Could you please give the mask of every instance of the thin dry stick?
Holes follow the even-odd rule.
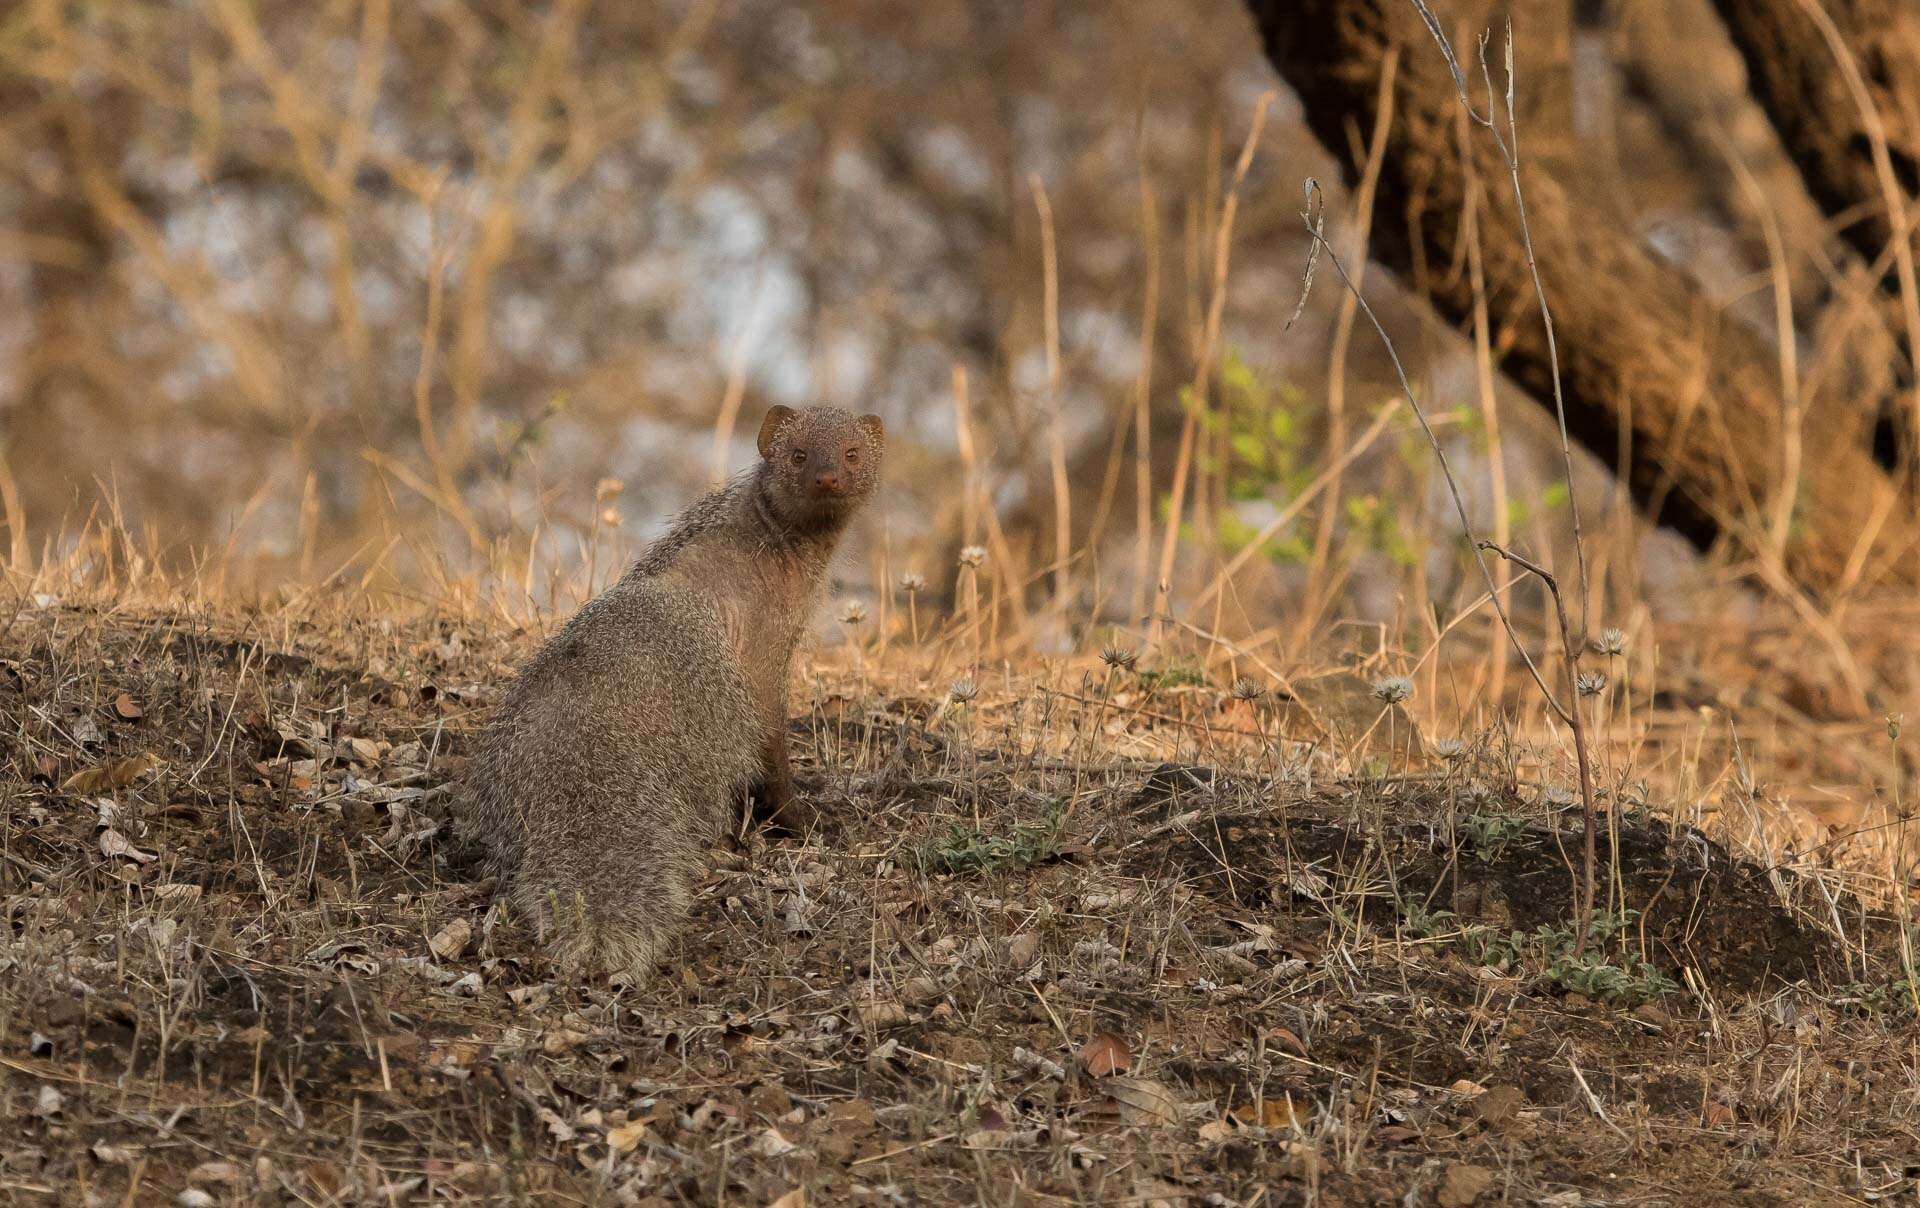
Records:
[[[1573,494],[1573,466],[1558,356],[1556,330],[1537,264],[1520,177],[1512,25],[1508,22],[1505,52],[1507,136],[1501,134],[1491,77],[1485,61],[1485,39],[1481,41],[1481,67],[1489,98],[1489,111],[1484,117],[1473,106],[1460,64],[1439,22],[1423,0],[1410,0],[1439,46],[1453,76],[1459,100],[1470,119],[1490,131],[1510,178],[1522,243],[1543,322],[1549,356],[1549,367],[1567,482],[1569,508],[1579,575],[1582,631],[1589,631],[1588,611],[1590,591],[1578,506]]]
[[[1876,174],[1887,210],[1888,225],[1894,233],[1894,251],[1910,357],[1920,357],[1920,283],[1917,279],[1907,216],[1906,193],[1899,181],[1892,162],[1885,125],[1858,66],[1841,33],[1818,0],[1799,0],[1799,6],[1819,29],[1839,67],[1847,87],[1866,128]],[[1908,457],[1908,473],[1920,472],[1920,448],[1913,447],[1920,438],[1920,384],[1912,390],[1910,402],[1914,415],[1913,429],[1902,452]]]
[[[746,336],[744,328],[737,340],[715,425],[710,480],[716,488],[727,480],[728,454],[744,398],[746,379]]]
[[[967,371],[963,365],[955,364],[952,373],[952,392],[955,406],[956,444],[963,470],[962,519],[961,537],[963,546],[977,545],[979,538],[979,470],[972,432],[971,405]]]
[[[1055,521],[1054,595],[1056,607],[1063,607],[1070,594],[1071,538],[1071,499],[1061,415],[1057,260],[1052,212],[1047,193],[1037,173],[1028,178],[1040,221],[1043,264],[1043,320],[1048,389],[1048,437]]]
[[[1269,91],[1260,96],[1223,205],[1215,240],[1212,291],[1196,358],[1191,394],[1176,461],[1156,583],[1156,615],[1168,611],[1166,601],[1174,561],[1199,418],[1205,407],[1205,394],[1224,310],[1232,232],[1242,185],[1249,171],[1274,93]],[[1149,645],[1158,637],[1160,624],[1156,619],[1150,632]]]
[[[1723,131],[1716,131],[1714,142],[1729,165],[1760,222],[1769,257],[1781,380],[1782,430],[1781,470],[1768,537],[1775,558],[1783,561],[1796,502],[1802,462],[1802,404],[1799,390],[1798,351],[1787,255],[1776,212],[1760,184]]]
[[[1303,625],[1310,625],[1320,612],[1326,572],[1341,503],[1341,473],[1347,460],[1341,455],[1347,441],[1346,382],[1348,353],[1357,309],[1350,295],[1341,295],[1330,350],[1326,403],[1328,419],[1327,447],[1335,469],[1328,484],[1326,502],[1321,506],[1309,563]],[[1377,185],[1384,163],[1386,140],[1392,125],[1399,47],[1389,47],[1381,68],[1375,121],[1362,174],[1353,202],[1354,213],[1350,255],[1355,265],[1356,284],[1364,286]]]
[[[1551,598],[1562,642],[1570,708],[1562,711],[1572,730],[1582,794],[1584,832],[1584,864],[1574,954],[1576,958],[1583,952],[1590,927],[1596,878],[1596,818],[1583,710],[1579,706],[1578,668],[1574,641],[1557,580],[1550,571],[1514,552],[1489,541],[1477,541],[1477,548],[1497,555],[1539,578],[1546,586]]]
[[[1577,655],[1565,617],[1556,580],[1542,568],[1477,538],[1457,481],[1435,431],[1418,402],[1392,340],[1356,286],[1324,235],[1324,203],[1318,182],[1310,177],[1305,184],[1306,206],[1301,214],[1310,238],[1310,254],[1304,285],[1310,290],[1313,265],[1323,253],[1380,338],[1395,369],[1408,404],[1427,439],[1447,485],[1463,533],[1476,550],[1473,559],[1512,646],[1520,656],[1551,710],[1570,726],[1574,736],[1589,852],[1594,846],[1595,811],[1584,729],[1578,714],[1577,683]],[[1560,615],[1569,686],[1575,687],[1566,706],[1555,697],[1516,631],[1486,562],[1479,554],[1488,549],[1540,575],[1548,586]],[[1577,951],[1583,950],[1591,914],[1594,880],[1594,866],[1589,860],[1580,890],[1580,915],[1577,921]]]
[[[1311,290],[1314,265],[1323,254],[1341,278],[1344,287],[1359,299],[1358,305],[1386,349],[1408,403],[1439,463],[1464,534],[1472,541],[1477,541],[1461,492],[1436,433],[1415,396],[1395,346],[1365,298],[1359,294],[1340,259],[1324,236],[1323,195],[1317,180],[1310,178],[1305,181],[1306,209],[1301,213],[1310,237],[1309,261],[1304,277],[1304,290]],[[1493,576],[1483,560],[1476,556],[1473,560],[1480,570],[1487,590],[1496,594],[1495,607],[1506,633],[1553,710],[1565,720],[1570,720],[1566,711],[1555,698],[1520,639],[1504,606],[1499,602]]]
[[[1151,556],[1153,517],[1151,442],[1151,385],[1160,282],[1160,230],[1156,201],[1142,160],[1139,166],[1142,237],[1147,257],[1145,289],[1142,304],[1140,344],[1141,360],[1134,388],[1134,431],[1136,511],[1135,578],[1129,615],[1137,619],[1146,612]]]
[[[1470,170],[1469,122],[1463,109],[1458,114],[1457,135],[1465,186],[1463,224],[1468,269],[1473,295],[1474,352],[1480,409],[1487,436],[1489,481],[1492,499],[1494,540],[1503,546],[1511,544],[1511,516],[1500,419],[1495,395],[1490,323],[1485,284],[1483,250],[1479,234],[1479,208],[1484,199],[1480,178]],[[1490,656],[1491,673],[1486,698],[1497,706],[1504,700],[1509,663],[1505,648],[1496,641]],[[1510,604],[1510,597],[1502,597],[1502,604]]]

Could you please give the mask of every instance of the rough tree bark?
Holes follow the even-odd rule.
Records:
[[[1831,218],[1842,218],[1841,236],[1868,262],[1878,261],[1891,247],[1896,227],[1892,210],[1901,207],[1909,233],[1920,212],[1914,199],[1920,192],[1920,14],[1910,0],[1816,0],[1830,24],[1826,29],[1804,0],[1713,0],[1716,8],[1747,68],[1750,91],[1767,114],[1816,203]],[[1911,266],[1895,261],[1881,277],[1881,320],[1899,341],[1908,363],[1901,367],[1903,385],[1914,385],[1914,339],[1920,335],[1920,313],[1909,311],[1901,280]],[[1911,412],[1889,409],[1876,432],[1876,456],[1891,466],[1905,430],[1909,448],[1920,438],[1920,424]],[[1885,175],[1875,149],[1879,139],[1886,144]],[[1844,61],[1828,34],[1837,35],[1844,48]]]
[[[1763,518],[1777,497],[1786,438],[1773,353],[1756,333],[1723,316],[1682,273],[1659,260],[1600,206],[1583,198],[1579,181],[1559,181],[1523,163],[1523,178],[1539,268],[1556,318],[1570,432],[1620,473],[1643,510],[1705,547],[1725,535],[1770,562]],[[1248,0],[1270,61],[1297,93],[1316,136],[1354,174],[1345,125],[1371,122],[1380,65],[1390,44],[1403,46],[1396,84],[1396,116],[1381,177],[1373,256],[1405,278],[1417,263],[1445,267],[1463,259],[1465,180],[1456,137],[1456,93],[1452,75],[1408,0]],[[1779,562],[1786,575],[1815,592],[1886,582],[1920,583],[1919,526],[1852,422],[1840,422],[1814,399],[1805,425],[1796,517]],[[1551,404],[1549,360],[1506,169],[1489,134],[1475,131],[1472,168],[1486,185],[1479,222],[1490,311],[1509,344],[1501,369],[1538,399]],[[1429,272],[1431,305],[1455,324],[1469,323],[1474,301],[1468,273]]]

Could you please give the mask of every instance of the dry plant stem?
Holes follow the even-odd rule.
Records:
[[[1439,46],[1453,75],[1460,101],[1470,119],[1486,128],[1492,135],[1510,177],[1521,239],[1544,327],[1554,401],[1568,489],[1568,503],[1578,568],[1583,632],[1591,631],[1588,619],[1590,588],[1577,501],[1573,493],[1573,467],[1554,323],[1535,255],[1520,177],[1512,26],[1508,23],[1505,52],[1507,137],[1501,135],[1491,78],[1485,60],[1485,39],[1481,41],[1481,68],[1489,96],[1489,112],[1484,116],[1474,109],[1459,62],[1439,22],[1423,0],[1410,0]]]
[[[1340,276],[1344,287],[1356,297],[1358,304],[1387,351],[1408,404],[1419,423],[1445,479],[1464,536],[1477,547],[1478,541],[1457,482],[1435,431],[1416,398],[1396,348],[1374,312],[1356,287],[1324,234],[1322,192],[1316,180],[1310,178],[1305,182],[1306,208],[1301,214],[1310,238],[1309,261],[1304,275],[1303,296],[1311,289],[1315,264],[1323,254]],[[1507,636],[1551,708],[1562,719],[1571,722],[1569,710],[1562,706],[1546,683],[1534,660],[1522,644],[1490,571],[1476,549],[1473,560],[1479,570]]]
[[[1303,624],[1309,625],[1321,611],[1327,564],[1340,511],[1342,473],[1348,460],[1341,455],[1347,444],[1346,372],[1356,307],[1350,295],[1343,295],[1338,309],[1330,352],[1327,392],[1328,450],[1333,460],[1326,502],[1321,506],[1309,566]],[[1350,253],[1355,265],[1356,283],[1364,285],[1375,198],[1389,130],[1393,119],[1393,88],[1398,62],[1398,47],[1388,51],[1380,75],[1377,112],[1363,173],[1353,202],[1353,233]]]
[[[1151,387],[1155,341],[1153,335],[1159,309],[1161,249],[1160,224],[1155,196],[1149,182],[1143,157],[1139,167],[1142,238],[1147,256],[1145,289],[1142,303],[1140,336],[1141,360],[1133,397],[1135,412],[1134,422],[1136,537],[1133,586],[1129,616],[1139,618],[1146,613],[1150,578],[1153,507],[1151,432]]]
[[[1170,579],[1177,550],[1188,476],[1192,466],[1200,412],[1205,406],[1206,387],[1212,372],[1214,355],[1225,306],[1231,239],[1241,188],[1249,170],[1275,93],[1268,91],[1259,98],[1223,205],[1215,240],[1211,295],[1195,361],[1191,398],[1176,459],[1167,520],[1156,580],[1156,615],[1167,611],[1165,595],[1171,588]],[[1156,619],[1148,637],[1149,646],[1158,640],[1160,623]]]
[[[1465,191],[1463,217],[1467,262],[1473,293],[1472,313],[1476,374],[1481,414],[1486,432],[1494,537],[1502,546],[1511,544],[1511,515],[1501,426],[1495,393],[1490,321],[1479,222],[1479,207],[1485,202],[1479,176],[1471,171],[1470,124],[1464,108],[1457,112],[1457,133]],[[1497,705],[1505,699],[1509,661],[1497,638],[1490,659],[1491,670],[1487,699]],[[1510,597],[1503,597],[1502,604],[1510,604]]]
[[[1890,228],[1896,233],[1892,243],[1910,357],[1920,357],[1920,283],[1916,270],[1906,204],[1907,195],[1893,167],[1886,127],[1846,40],[1818,0],[1798,0],[1799,6],[1820,31],[1836,61],[1849,92],[1859,110],[1868,138],[1877,180],[1882,192]],[[1913,430],[1901,452],[1908,458],[1908,473],[1920,472],[1920,450],[1913,446],[1920,437],[1920,384],[1909,395],[1914,415]]]
[[[1539,578],[1546,587],[1551,598],[1562,641],[1570,708],[1559,710],[1572,729],[1581,790],[1584,830],[1584,863],[1576,927],[1575,958],[1582,954],[1587,939],[1593,906],[1596,876],[1596,815],[1583,711],[1579,704],[1578,681],[1578,655],[1556,576],[1545,568],[1512,551],[1488,541],[1477,541],[1477,548],[1497,555]]]
[[[1769,258],[1781,376],[1782,418],[1781,477],[1770,520],[1769,539],[1774,559],[1784,561],[1801,474],[1802,444],[1801,440],[1802,406],[1799,388],[1798,349],[1787,254],[1776,211],[1760,184],[1738,154],[1730,138],[1723,131],[1715,131],[1715,141],[1759,221]]]
[[[1043,262],[1043,319],[1048,388],[1047,410],[1048,428],[1048,449],[1054,507],[1055,535],[1054,595],[1056,607],[1063,607],[1071,593],[1070,567],[1072,559],[1071,494],[1066,461],[1065,440],[1062,427],[1060,390],[1061,374],[1058,317],[1058,278],[1054,223],[1050,202],[1038,174],[1029,177],[1040,224]]]

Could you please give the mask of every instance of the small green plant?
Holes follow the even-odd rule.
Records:
[[[1525,818],[1509,814],[1490,813],[1469,815],[1461,820],[1460,829],[1464,844],[1482,862],[1491,863],[1499,859],[1506,849],[1527,832],[1529,824]]]
[[[1876,983],[1852,983],[1840,988],[1836,1004],[1859,1014],[1899,1016],[1913,1013],[1915,1001],[1920,1001],[1920,981],[1909,976]]]
[[[1401,912],[1409,929],[1418,937],[1432,939],[1456,934],[1460,951],[1470,962],[1514,975],[1531,975],[1532,984],[1560,992],[1576,992],[1616,1006],[1632,1006],[1679,990],[1679,985],[1645,960],[1622,951],[1616,959],[1607,955],[1614,941],[1624,937],[1638,912],[1594,912],[1585,949],[1577,955],[1573,928],[1542,923],[1530,932],[1472,924],[1462,927],[1452,912],[1427,910],[1416,903],[1401,902]]]
[[[1008,834],[992,834],[961,823],[951,823],[943,834],[922,842],[914,851],[915,864],[924,875],[942,874],[987,873],[1004,869],[1026,869],[1059,853],[1064,812],[1056,804],[1042,822],[1016,825]]]

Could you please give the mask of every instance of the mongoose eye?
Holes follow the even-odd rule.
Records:
[[[790,459],[793,465],[800,466],[806,464],[808,458],[805,450],[797,449],[790,454]]]
[[[858,447],[849,447],[846,452],[845,456],[845,460],[848,465],[853,465],[858,463],[860,459],[860,455]]]

